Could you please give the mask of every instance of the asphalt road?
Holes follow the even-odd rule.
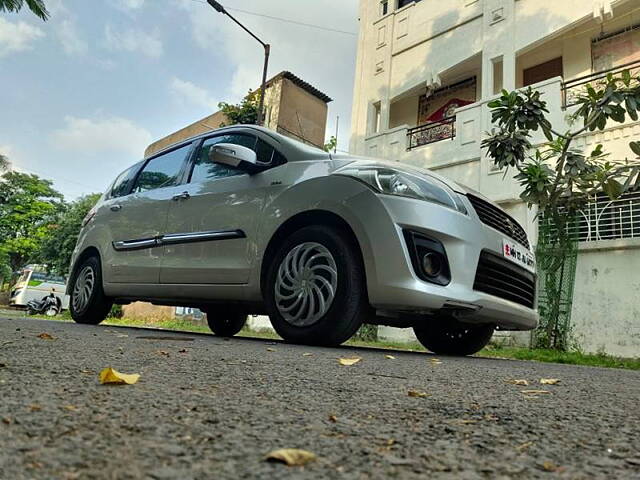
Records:
[[[250,339],[227,340],[207,335],[185,334],[14,318],[0,320],[0,479],[148,478],[159,479],[280,478],[441,478],[450,479],[505,478],[640,478],[640,376],[637,372],[484,358],[439,358],[426,354],[355,348],[316,348]],[[264,461],[266,453],[279,448],[301,448],[316,453],[317,460],[300,468]],[[99,385],[98,372],[106,366],[142,376],[136,385],[115,386]],[[354,366],[340,366],[338,357],[362,357]],[[540,378],[559,378],[557,385],[539,385]],[[509,380],[528,379],[529,386],[510,384]],[[523,390],[544,390],[550,393],[526,394]],[[54,339],[38,338],[40,333],[49,333]],[[408,396],[411,390],[428,396]]]

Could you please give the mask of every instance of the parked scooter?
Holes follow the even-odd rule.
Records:
[[[50,317],[56,316],[60,313],[62,308],[61,301],[52,291],[49,295],[44,297],[40,300],[32,300],[27,303],[27,313],[30,315],[43,314]]]

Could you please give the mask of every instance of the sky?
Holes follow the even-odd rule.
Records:
[[[218,101],[238,102],[250,88],[258,87],[261,79],[263,51],[261,46],[227,17],[217,12],[202,0],[44,0],[52,16],[47,22],[41,21],[25,7],[21,13],[0,13],[0,153],[9,157],[13,167],[54,181],[54,185],[69,201],[83,194],[103,191],[119,172],[139,160],[149,143],[217,110]],[[327,137],[335,133],[336,116],[340,116],[338,149],[348,150],[358,25],[356,0],[220,0],[228,11],[271,46],[269,77],[287,69],[334,99],[329,105]],[[318,26],[332,31],[307,26],[300,23]],[[290,22],[267,17],[279,17]]]

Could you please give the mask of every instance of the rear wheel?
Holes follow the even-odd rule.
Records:
[[[358,247],[338,228],[327,226],[309,226],[294,232],[282,244],[271,261],[263,290],[267,308],[273,327],[282,338],[289,342],[320,345],[338,345],[350,338],[364,321],[369,310],[364,272]]]
[[[235,335],[240,332],[246,323],[247,319],[247,313],[231,312],[222,310],[210,309],[206,311],[207,321],[210,328],[215,335],[225,337],[230,337]]]
[[[88,324],[98,324],[106,318],[112,307],[113,303],[111,299],[107,298],[104,294],[102,283],[102,275],[100,262],[98,258],[94,257],[89,257],[83,261],[77,269],[72,282],[71,295],[69,309],[72,317],[77,323]]]
[[[447,355],[464,356],[473,354],[481,350],[490,340],[494,331],[494,325],[488,324],[475,325],[462,323],[452,318],[442,318],[426,319],[424,325],[416,326],[414,328],[415,335],[423,346],[434,353],[442,355]]]

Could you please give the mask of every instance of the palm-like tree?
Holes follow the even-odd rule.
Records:
[[[17,12],[21,10],[26,2],[28,7],[33,13],[44,21],[46,21],[49,17],[49,13],[44,3],[44,0],[0,0],[0,12]]]

